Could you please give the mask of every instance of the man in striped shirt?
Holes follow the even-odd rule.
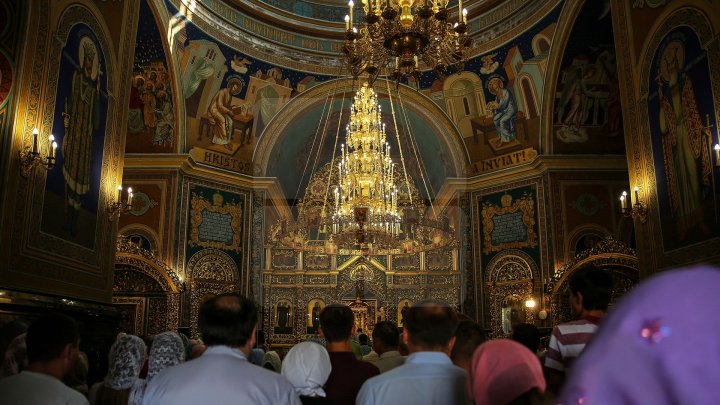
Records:
[[[595,333],[601,319],[605,316],[612,293],[613,283],[609,273],[591,265],[580,267],[569,279],[569,299],[572,310],[581,317],[577,320],[557,325],[553,329],[545,362],[545,366],[548,376],[548,389],[558,394],[572,361],[577,358]]]

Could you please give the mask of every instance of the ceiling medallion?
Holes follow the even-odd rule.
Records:
[[[467,10],[462,8],[462,0],[458,4],[458,21],[454,23],[448,21],[450,12],[447,8],[448,0],[362,0],[364,15],[362,19],[363,23],[356,27],[353,23],[353,15],[354,1],[349,2],[349,14],[345,16],[346,39],[343,51],[345,64],[355,78],[362,74],[366,74],[371,85],[383,70],[398,83],[405,77],[414,79],[419,84],[420,71],[418,67],[419,59],[431,67],[442,78],[448,70],[461,71],[467,58],[467,50],[471,43],[467,30]]]

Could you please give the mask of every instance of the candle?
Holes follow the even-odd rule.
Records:
[[[49,158],[54,158],[55,152],[57,146],[56,142],[54,142],[55,139],[53,135],[51,134],[49,137],[49,146],[50,144]]]
[[[38,137],[39,133],[37,128],[34,128],[32,134],[33,137],[32,142],[32,153],[35,154],[37,153],[38,149]]]
[[[418,65],[418,57],[416,54],[414,57],[414,65],[417,69]]]
[[[720,166],[720,144],[715,144],[714,148],[716,161],[716,165],[719,166]]]
[[[345,15],[345,18],[344,18],[346,25],[346,30],[350,30],[350,19],[349,15]]]
[[[121,201],[122,193],[122,189],[123,191],[122,185],[118,185],[117,189],[118,189],[117,201],[119,202]]]
[[[621,210],[624,212],[627,208],[627,203],[626,199],[627,193],[626,191],[623,191],[620,197],[621,206]]]
[[[639,187],[637,186],[635,186],[634,189],[635,203],[639,203]]]
[[[462,5],[462,0],[458,0],[458,12],[461,13],[462,13],[463,8]]]
[[[462,9],[462,19],[463,23],[467,24],[467,16],[468,12],[467,9]]]
[[[353,17],[353,11],[354,3],[352,0],[348,2],[349,10],[349,20],[351,23],[352,25]]]
[[[132,201],[133,195],[132,188],[130,187],[128,187],[128,194],[127,203],[126,203],[129,207],[132,203]]]

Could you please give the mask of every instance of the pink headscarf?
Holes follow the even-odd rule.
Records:
[[[471,393],[476,405],[503,405],[508,403],[533,388],[538,388],[541,392],[545,391],[546,385],[539,359],[526,347],[514,341],[506,339],[487,341],[480,345],[476,350],[472,358],[470,374]]]

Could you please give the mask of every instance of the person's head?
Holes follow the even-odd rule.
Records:
[[[220,345],[241,348],[248,354],[255,343],[255,334],[258,316],[256,306],[254,302],[236,293],[226,293],[215,296],[204,303],[199,310],[198,326],[204,343],[208,346]]]
[[[114,390],[125,390],[131,388],[137,379],[138,379],[146,357],[146,346],[143,340],[136,335],[122,334],[116,340],[111,347],[108,358],[109,362],[108,376],[105,381],[106,386]]]
[[[79,352],[79,353],[75,360],[73,368],[65,377],[63,382],[68,386],[75,389],[84,394],[87,394],[88,390],[87,381],[87,377],[89,369],[89,363],[87,355],[83,352]]]
[[[545,392],[546,384],[541,365],[534,353],[515,341],[504,339],[486,341],[478,347],[472,357],[469,377],[471,392],[476,405],[508,404],[518,398],[536,390],[540,393]]]
[[[570,302],[573,310],[577,313],[581,313],[594,310],[606,311],[612,295],[613,283],[611,276],[605,271],[592,265],[588,265],[580,268],[571,275],[569,282]]]
[[[320,334],[329,342],[340,342],[349,340],[351,335],[354,324],[354,315],[352,311],[347,305],[339,304],[332,304],[326,306],[321,312],[319,317],[320,325]]]
[[[540,332],[538,328],[534,325],[526,323],[520,323],[513,327],[512,335],[511,339],[521,344],[530,349],[534,354],[539,349],[540,343]]]
[[[373,340],[373,348],[376,353],[382,354],[388,351],[398,350],[399,339],[399,331],[396,325],[389,321],[381,321],[376,324],[372,334]]]
[[[26,352],[29,365],[43,363],[58,362],[62,373],[61,378],[72,370],[78,351],[80,336],[78,326],[74,319],[62,314],[56,313],[43,316],[32,323],[28,329],[26,337]]]
[[[292,347],[285,357],[281,374],[287,378],[299,396],[307,396],[314,397],[316,396],[325,397],[326,395],[323,389],[331,371],[331,365],[329,355],[326,349],[317,343],[311,342],[302,342]]]
[[[408,346],[409,352],[428,351],[451,351],[455,340],[454,334],[458,323],[458,319],[454,309],[446,303],[436,300],[424,300],[413,305],[408,311],[404,321],[403,339]]]
[[[0,357],[0,374],[0,378],[16,374],[23,370],[27,366],[26,347],[26,334],[29,324],[21,320],[15,320],[7,323],[0,327]]]
[[[484,331],[480,325],[476,322],[471,320],[460,321],[455,332],[455,343],[450,354],[451,360],[456,366],[468,369],[473,354],[476,348],[482,343],[486,341],[486,336]]]
[[[557,402],[565,404],[578,403],[582,397],[587,404],[652,404],[656,405],[717,403],[720,396],[720,369],[717,362],[720,357],[720,324],[717,320],[717,310],[720,306],[720,296],[717,292],[720,281],[720,267],[697,266],[688,268],[663,272],[643,281],[623,297],[603,321],[591,342],[573,364],[572,371],[565,383],[563,391]]]
[[[161,371],[169,367],[176,365],[185,361],[185,353],[186,355],[185,345],[181,337],[176,332],[169,331],[156,335],[152,342],[149,356],[148,373],[146,379],[150,380]]]
[[[360,345],[368,345],[369,341],[368,342],[368,337],[366,334],[362,333],[358,335],[358,341]]]
[[[264,354],[262,361],[262,367],[269,370],[279,373],[281,372],[282,364],[279,354],[275,351],[269,351]]]

